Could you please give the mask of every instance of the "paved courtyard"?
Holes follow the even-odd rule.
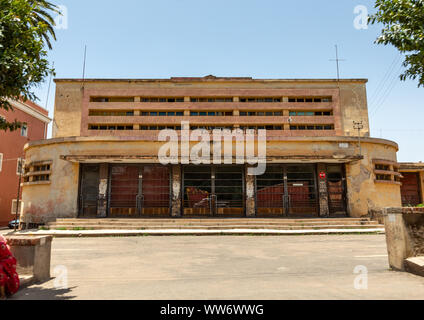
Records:
[[[424,299],[424,278],[405,273],[389,271],[384,235],[321,235],[317,236],[229,236],[211,237],[207,236],[104,238],[58,238],[53,240],[52,257],[52,276],[67,274],[68,290],[54,287],[65,283],[55,278],[41,285],[35,285],[20,291],[13,299]],[[368,289],[359,290],[354,288],[355,275],[354,268],[362,265],[368,269]]]

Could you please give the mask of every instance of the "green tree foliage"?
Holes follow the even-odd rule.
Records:
[[[13,110],[8,100],[17,100],[21,99],[26,100],[37,100],[36,95],[31,91],[34,87],[42,83],[45,79],[53,70],[48,64],[46,46],[50,49],[52,48],[50,38],[56,39],[55,33],[53,28],[55,24],[52,14],[58,11],[57,7],[49,2],[44,0],[0,0],[0,109],[4,109],[7,111]],[[21,123],[16,120],[13,122],[8,122],[0,117],[0,130],[14,130],[20,127]]]
[[[412,79],[418,79],[418,86],[424,86],[424,0],[377,0],[375,4],[377,11],[374,15],[370,16],[369,24],[382,23],[384,26],[381,35],[377,38],[376,43],[385,45],[390,44],[397,48],[403,54],[405,54],[405,59],[403,65],[407,70],[400,76],[401,80]]]

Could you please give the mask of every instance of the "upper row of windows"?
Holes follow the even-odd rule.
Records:
[[[89,116],[135,116],[134,111],[126,110],[89,110]],[[180,111],[141,111],[139,116],[184,116],[184,112]],[[283,112],[279,111],[240,111],[238,116],[283,116]],[[333,111],[289,111],[289,116],[329,116],[333,115]],[[191,111],[189,116],[233,116],[233,111]]]
[[[115,130],[122,131],[135,130],[134,125],[130,125],[102,124],[89,124],[88,129],[91,130]],[[331,125],[291,125],[289,129],[292,130],[334,130],[334,125],[330,124]],[[165,125],[160,126],[156,125],[141,125],[138,130],[148,130],[152,131],[168,129],[181,130],[181,126]],[[257,130],[261,129],[272,130],[284,130],[284,127],[281,125],[258,125],[256,126],[240,126],[240,129],[245,130],[250,129]],[[209,130],[220,129],[233,129],[233,126],[190,126],[190,130],[203,129]]]
[[[249,103],[253,102],[262,103],[283,102],[283,97],[240,97],[238,102],[244,103],[248,102]],[[309,103],[332,102],[332,97],[288,97],[288,102],[292,103],[297,102]],[[141,97],[139,102],[151,102],[158,103],[167,102],[172,103],[185,102],[184,97]],[[91,97],[90,100],[92,102],[135,102],[135,97]],[[234,97],[190,97],[190,102],[234,102]]]

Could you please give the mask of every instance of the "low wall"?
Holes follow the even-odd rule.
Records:
[[[7,242],[11,249],[11,251],[17,261],[17,271],[20,276],[33,276],[35,282],[42,282],[50,279],[51,246],[52,236],[39,236],[35,237],[25,236],[12,236],[6,236]]]
[[[398,270],[406,270],[405,259],[412,257],[424,256],[424,208],[385,208],[383,211],[384,221],[386,233],[386,239],[389,258],[389,263],[392,268]]]

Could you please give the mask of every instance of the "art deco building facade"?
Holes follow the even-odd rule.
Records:
[[[52,139],[28,143],[26,147],[26,172],[23,193],[24,205],[22,219],[28,223],[44,223],[59,217],[231,217],[294,217],[345,216],[358,217],[368,215],[371,209],[389,206],[400,206],[401,202],[398,166],[396,155],[398,148],[395,142],[370,137],[366,93],[366,79],[325,80],[321,79],[278,79],[224,78],[208,76],[203,78],[135,79],[56,79],[56,98]],[[164,165],[159,162],[158,153],[165,142],[158,141],[158,134],[165,128],[177,130],[216,129],[266,130],[266,172],[257,176],[247,174],[249,163],[240,163],[205,165],[186,164],[180,157],[177,163]],[[362,123],[359,140],[354,121]],[[188,122],[191,128],[181,128],[181,122]],[[190,147],[196,146],[197,141],[190,141]]]

